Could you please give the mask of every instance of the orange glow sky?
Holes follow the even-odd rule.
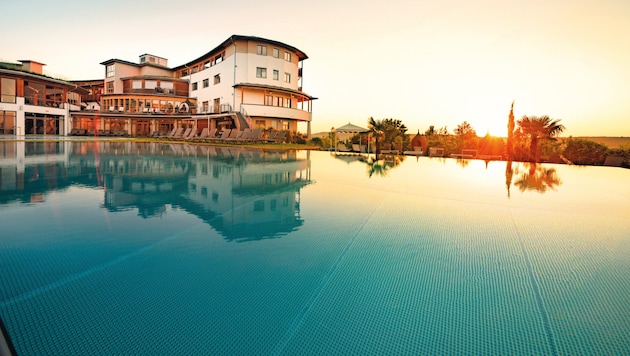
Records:
[[[548,115],[568,127],[563,136],[630,136],[630,0],[567,0],[539,1],[482,0],[474,1],[435,0],[341,1],[323,0],[314,2],[276,1],[147,1],[143,2],[114,0],[95,3],[75,0],[45,1],[3,0],[2,5],[3,20],[0,24],[0,61],[15,62],[20,59],[30,59],[46,63],[47,74],[68,79],[98,79],[104,77],[104,68],[99,63],[113,57],[137,63],[139,54],[149,53],[168,58],[170,67],[178,66],[205,53],[233,34],[258,36],[283,42],[303,50],[310,57],[304,63],[304,91],[319,98],[314,104],[313,133],[352,123],[366,127],[368,117],[401,119],[412,133],[425,131],[430,125],[452,129],[467,120],[479,134],[505,135],[510,103],[515,100],[515,115]]]

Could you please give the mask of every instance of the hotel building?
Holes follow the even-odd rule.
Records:
[[[33,134],[38,135],[63,135],[67,133],[71,124],[71,112],[80,110],[81,95],[89,93],[79,86],[66,81],[55,79],[43,74],[43,68],[46,64],[28,60],[20,60],[19,63],[0,63],[0,135],[11,135],[20,136]]]
[[[200,132],[203,128],[232,129],[259,128],[269,130],[299,132],[310,138],[313,97],[303,91],[303,61],[309,57],[297,48],[277,41],[251,36],[233,35],[204,55],[174,68],[168,67],[168,59],[150,54],[140,55],[138,63],[117,59],[110,59],[101,63],[104,67],[104,80],[64,81],[42,75],[43,64],[32,61],[19,61],[23,64],[3,63],[0,67],[0,133],[18,136],[36,134],[67,135],[77,133],[92,135],[117,133],[122,135],[145,136],[168,132],[176,127],[196,127]]]
[[[113,58],[102,63],[105,73],[99,110],[84,110],[72,113],[72,128],[91,132],[124,131],[131,136],[148,136],[158,132],[166,133],[175,127],[196,127],[200,132],[203,128],[232,129],[259,128],[269,130],[280,130],[303,133],[311,137],[312,103],[315,98],[302,91],[303,73],[303,61],[308,58],[304,52],[284,43],[257,37],[233,35],[215,48],[200,57],[182,65],[172,68],[168,67],[168,59],[146,53],[139,57],[139,64]],[[298,128],[298,124],[304,124],[306,128]],[[85,88],[92,92],[95,88]]]

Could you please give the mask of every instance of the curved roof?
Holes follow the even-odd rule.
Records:
[[[185,67],[200,61],[207,57],[211,56],[221,51],[225,48],[232,44],[233,42],[241,40],[246,41],[253,41],[265,43],[285,48],[295,52],[300,60],[308,59],[308,56],[304,52],[290,45],[277,41],[254,36],[232,35],[227,39],[219,45],[205,54],[197,58],[182,65],[172,68],[175,70],[177,70]]]

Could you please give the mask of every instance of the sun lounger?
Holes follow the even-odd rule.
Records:
[[[222,135],[222,139],[225,141],[233,141],[238,137],[240,137],[243,133],[244,132],[237,129],[232,129],[227,137],[224,138]]]
[[[383,144],[383,149],[381,150],[381,154],[387,154],[396,155],[400,154],[400,150],[396,149],[392,149],[392,148],[391,144]]]
[[[207,137],[208,133],[208,128],[203,128],[200,134],[197,136],[191,138],[189,139],[195,141],[202,140]]]
[[[347,148],[345,144],[341,143],[338,143],[337,146],[337,151],[342,152],[351,152],[352,150]]]
[[[277,133],[275,137],[270,140],[271,139],[267,139],[267,142],[272,143],[283,143],[285,140],[286,135],[286,131],[281,131]]]
[[[174,136],[178,131],[179,130],[184,130],[181,128],[173,128],[168,134],[164,135],[161,135],[158,137],[163,138],[169,138]]]
[[[197,128],[194,128],[189,132],[190,133],[182,138],[186,140],[190,140],[195,137],[196,137],[198,132],[197,133]]]

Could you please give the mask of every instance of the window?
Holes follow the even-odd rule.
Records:
[[[219,84],[221,81],[220,75],[218,74],[214,76],[214,85]]]
[[[205,61],[203,65],[204,69],[206,69],[210,68],[211,64],[210,61]]]
[[[284,76],[284,82],[289,83],[291,82],[291,77],[290,73],[286,73],[285,71]]]
[[[273,104],[273,97],[270,95],[266,95],[265,98],[265,105],[272,106]]]
[[[255,127],[263,129],[265,128],[265,120],[255,120]]]
[[[209,106],[209,102],[207,101],[203,101],[202,104],[202,112],[208,112]]]
[[[198,89],[198,84],[199,83],[195,82],[193,83],[192,84],[192,89],[193,91]]]
[[[279,49],[277,48],[273,48],[273,57],[278,58],[279,58]]]
[[[157,86],[157,81],[155,80],[145,80],[145,84],[144,85],[145,89],[155,89]]]
[[[285,52],[284,55],[284,59],[289,62],[291,62],[291,53],[287,52]]]
[[[256,77],[259,78],[266,78],[267,76],[266,72],[266,68],[257,67],[256,70]]]
[[[15,134],[16,118],[16,112],[12,111],[0,111],[0,134]]]
[[[196,73],[198,72],[198,68],[196,65],[194,68],[193,66],[191,73]]]
[[[112,81],[105,83],[107,84],[107,88],[106,90],[108,94],[113,94],[114,92],[114,82]]]
[[[115,66],[113,65],[107,65],[106,68],[106,77],[114,77],[115,73]]]
[[[209,85],[209,79],[207,78],[203,80],[202,85],[203,88],[207,88]]]
[[[132,83],[132,89],[142,89],[142,81],[140,80],[133,80]]]
[[[273,70],[273,80],[279,80],[279,71],[277,70]]]
[[[188,71],[187,70],[183,70],[182,72],[182,76],[187,76],[188,75]]]
[[[0,102],[9,103],[16,103],[16,79],[2,78],[0,82]]]
[[[257,53],[258,55],[262,55],[266,56],[267,54],[267,46],[261,45],[257,45]]]

